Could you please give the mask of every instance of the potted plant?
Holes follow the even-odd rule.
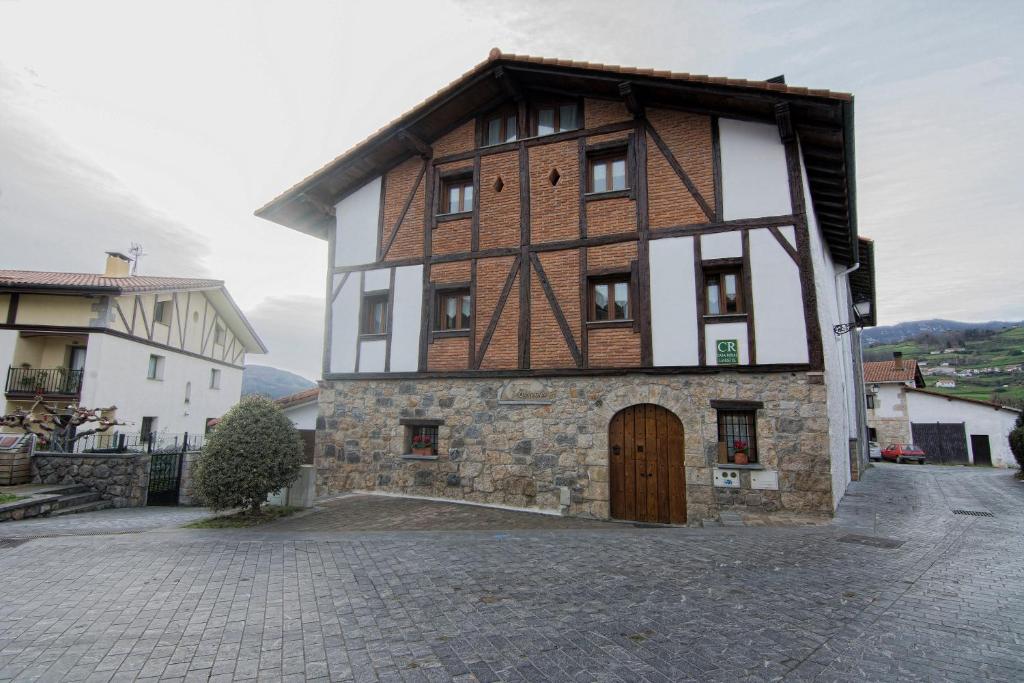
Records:
[[[744,465],[750,463],[746,452],[748,445],[746,441],[740,440],[734,440],[734,460],[735,464]]]
[[[433,455],[433,443],[431,437],[427,435],[420,434],[412,436],[411,448],[414,455],[425,456]]]

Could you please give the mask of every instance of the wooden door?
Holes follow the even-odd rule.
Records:
[[[612,418],[609,427],[609,475],[611,514],[613,518],[647,522],[682,524],[686,522],[685,473],[683,462],[683,428],[679,418],[665,408],[652,404],[639,404],[623,409]]]
[[[973,464],[980,466],[992,466],[990,444],[988,435],[982,434],[970,434],[971,448],[973,455]]]

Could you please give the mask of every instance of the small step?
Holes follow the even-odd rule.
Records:
[[[92,490],[89,486],[83,485],[76,485],[72,484],[63,486],[57,485],[33,492],[36,495],[43,495],[50,496],[54,495],[65,496],[91,492]]]
[[[100,493],[92,491],[87,491],[80,493],[76,493],[69,495],[64,495],[54,503],[52,510],[57,510],[76,506],[97,501],[103,499]]]
[[[60,516],[109,509],[114,507],[112,502],[107,500],[99,500],[74,506],[62,508],[49,513],[50,517]]]

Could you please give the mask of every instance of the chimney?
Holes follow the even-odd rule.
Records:
[[[894,366],[896,370],[903,370],[903,363],[902,352],[894,351],[893,354]]]
[[[104,277],[113,278],[123,278],[129,276],[131,262],[129,257],[121,253],[110,251],[107,255],[106,265],[104,273]]]

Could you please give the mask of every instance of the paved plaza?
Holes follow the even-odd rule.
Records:
[[[97,531],[96,513],[78,516],[83,535],[49,537],[42,519],[28,533],[26,521],[0,525],[0,590],[0,680],[649,681],[716,681],[1023,680],[1024,667],[1024,486],[1010,472],[982,469],[881,465],[852,486],[832,525],[647,529],[625,524],[566,521],[508,513],[480,512],[489,521],[474,531],[464,517],[476,509],[460,506],[450,525],[434,511],[429,532],[396,520],[418,514],[405,500],[391,507],[376,498],[364,501],[370,512],[349,502],[256,530],[175,530],[169,511],[148,512],[151,522],[124,536],[113,521]],[[347,526],[338,520],[346,515],[363,520]],[[994,515],[954,514],[954,509]]]

